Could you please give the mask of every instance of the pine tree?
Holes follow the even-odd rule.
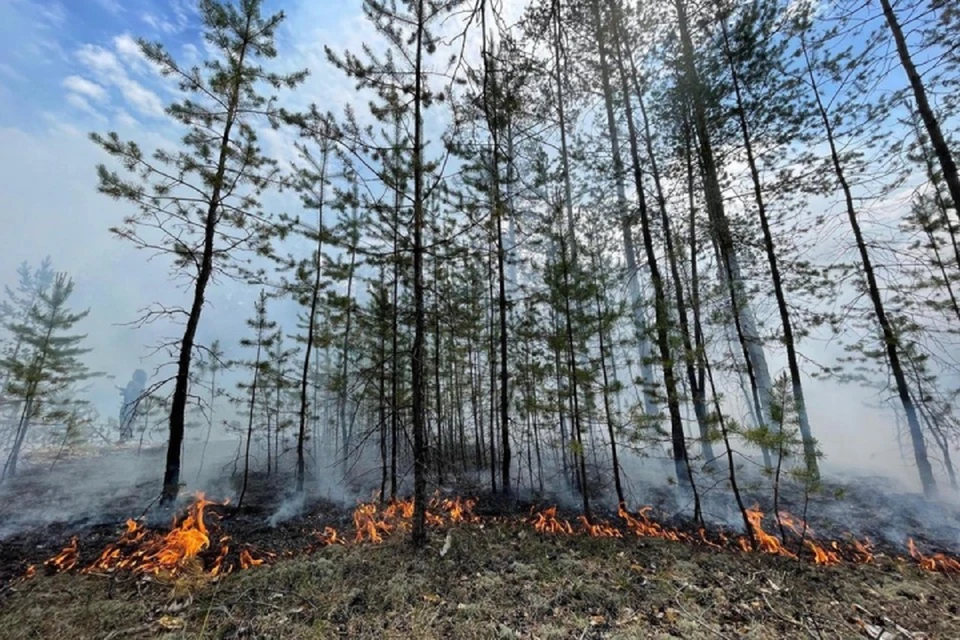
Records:
[[[364,52],[369,61],[363,61],[350,52],[341,57],[327,49],[331,61],[356,81],[358,89],[373,89],[380,100],[380,105],[371,105],[372,115],[391,124],[407,118],[412,131],[409,148],[403,149],[403,155],[409,162],[413,185],[408,204],[413,213],[411,222],[413,274],[414,334],[411,356],[412,415],[415,511],[412,533],[413,544],[420,547],[425,543],[426,487],[428,469],[426,431],[424,352],[425,335],[424,234],[426,208],[430,193],[439,183],[428,179],[437,166],[425,159],[424,110],[444,98],[444,94],[431,92],[426,83],[427,60],[436,52],[441,40],[432,30],[457,7],[457,2],[438,2],[434,0],[364,0],[363,13],[390,45],[387,54],[379,58],[368,46]],[[364,153],[364,141],[358,141],[357,151]]]
[[[4,396],[15,400],[19,409],[11,448],[4,465],[0,481],[16,476],[18,461],[30,428],[38,422],[62,424],[71,416],[78,402],[73,396],[75,384],[101,374],[90,371],[80,358],[90,350],[82,346],[87,335],[72,333],[74,326],[88,315],[89,311],[74,312],[69,309],[69,299],[74,290],[73,281],[64,273],[57,273],[48,289],[40,293],[24,320],[5,325],[7,329],[21,345],[19,351],[0,360],[6,379]]]
[[[139,41],[140,52],[166,76],[174,78],[185,97],[167,107],[167,114],[186,129],[180,149],[146,152],[135,142],[123,142],[114,131],[105,136],[93,134],[91,138],[119,162],[130,177],[126,178],[102,165],[98,167],[100,192],[131,203],[139,209],[112,232],[137,247],[170,256],[177,273],[190,282],[191,300],[188,308],[149,310],[146,318],[171,315],[186,319],[182,337],[175,345],[178,355],[169,426],[169,439],[161,502],[170,503],[176,498],[180,485],[181,455],[188,397],[188,386],[196,336],[208,288],[214,274],[237,275],[239,254],[246,251],[265,256],[277,228],[262,208],[258,196],[276,181],[276,163],[261,153],[256,128],[265,122],[277,127],[280,114],[275,98],[261,95],[261,88],[293,88],[305,78],[306,71],[283,75],[267,71],[259,62],[276,57],[275,34],[284,17],[283,12],[264,17],[261,12],[262,0],[243,0],[238,4],[224,0],[200,0],[198,7],[205,41],[212,54],[200,67],[186,68],[160,45]]]
[[[255,412],[258,406],[258,393],[262,394],[272,368],[272,362],[265,357],[277,342],[281,334],[277,330],[277,322],[268,320],[267,313],[267,293],[262,289],[254,306],[254,316],[246,321],[247,326],[253,331],[253,337],[242,339],[240,343],[242,347],[254,350],[254,360],[236,363],[252,371],[252,380],[247,383],[240,383],[240,389],[250,392],[246,402],[247,418],[244,452],[243,478],[240,492],[237,502],[237,509],[241,507],[248,488],[250,465],[250,454],[254,433]]]

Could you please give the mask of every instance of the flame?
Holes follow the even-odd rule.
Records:
[[[476,499],[461,500],[460,496],[453,499],[444,499],[431,505],[445,512],[451,523],[476,523],[480,522],[480,518],[472,513],[476,503]]]
[[[622,538],[623,534],[619,529],[605,522],[599,522],[592,524],[584,515],[578,516],[584,531],[591,537]]]
[[[58,572],[67,571],[73,568],[78,562],[78,536],[73,536],[70,541],[58,554],[47,560],[44,564]]]
[[[752,530],[754,539],[760,551],[773,555],[779,555],[791,558],[797,558],[796,554],[792,552],[783,546],[778,538],[768,533],[763,529],[762,524],[763,514],[757,505],[752,508],[745,511]],[[741,547],[749,551],[749,541],[744,542],[744,538],[741,538]]]
[[[541,533],[555,535],[585,535],[604,538],[623,538],[625,533],[677,542],[697,542],[718,550],[736,548],[796,559],[802,557],[825,567],[845,562],[870,563],[875,561],[873,543],[868,539],[858,540],[852,537],[843,542],[818,539],[805,521],[785,511],[778,511],[777,518],[784,540],[763,529],[764,514],[757,505],[745,512],[756,550],[747,535],[727,536],[721,528],[711,532],[701,527],[694,533],[666,526],[651,517],[652,507],[647,506],[632,514],[621,503],[617,512],[621,522],[591,521],[581,515],[575,525],[559,516],[556,505],[531,513],[520,521]],[[262,565],[277,556],[269,551],[254,552],[251,547],[244,547],[230,561],[231,539],[228,535],[213,537],[205,519],[208,507],[216,504],[199,493],[182,518],[175,518],[168,533],[154,532],[135,519],[128,519],[116,541],[106,546],[94,562],[81,570],[86,574],[124,570],[136,574],[175,575],[189,567],[206,566],[205,573],[213,577],[226,575],[237,569],[246,569]],[[316,540],[299,553],[334,545],[381,543],[392,533],[410,530],[415,508],[413,499],[391,499],[385,506],[378,502],[359,503],[353,514],[354,535],[346,537],[330,525],[314,535]],[[480,526],[510,521],[503,517],[481,517],[473,513],[476,499],[441,498],[438,492],[428,501],[425,515],[428,527],[441,528],[470,523]],[[960,574],[960,559],[941,553],[923,554],[912,538],[907,540],[908,556],[924,570]],[[79,565],[78,540],[76,536],[59,552],[43,564],[54,572],[69,571]],[[35,576],[37,568],[31,565],[26,568],[23,578]],[[209,552],[215,539],[218,550]],[[285,558],[298,552],[285,550]],[[795,540],[793,549],[786,546]]]
[[[198,493],[194,502],[180,522],[175,517],[170,531],[164,535],[149,530],[136,520],[128,519],[125,524],[125,530],[116,543],[107,546],[95,562],[83,571],[87,572],[112,572],[120,569],[129,570],[136,574],[176,574],[184,568],[185,564],[210,546],[210,534],[204,521],[205,509],[215,503],[206,499],[202,493]],[[221,546],[220,553],[209,573],[216,575],[221,572],[223,561],[228,552],[227,537],[220,540]]]
[[[260,558],[255,558],[248,549],[243,549],[239,555],[240,565],[241,569],[247,569],[256,566],[264,565],[264,560]]]
[[[662,525],[650,519],[648,515],[653,508],[649,506],[644,507],[638,511],[637,516],[633,516],[626,510],[625,506],[621,504],[618,509],[618,514],[620,518],[624,520],[628,529],[638,537],[648,537],[659,538],[672,541],[683,541],[691,539],[689,535],[683,532],[663,527]]]
[[[322,547],[329,546],[335,544],[340,544],[345,545],[346,541],[340,538],[338,531],[332,527],[328,526],[324,528],[322,533],[318,532],[314,532],[318,539],[317,546]]]
[[[936,553],[930,556],[924,554],[918,550],[913,538],[908,538],[908,550],[910,555],[919,565],[923,569],[929,571],[938,571],[946,573],[960,573],[960,562],[955,558],[949,557],[942,553]]]
[[[556,518],[557,506],[552,506],[534,515],[531,519],[531,523],[538,532],[553,534],[565,534],[572,535],[574,532],[573,528],[567,520]]]
[[[873,562],[874,558],[872,543],[869,539],[864,539],[864,541],[853,539],[852,545],[857,555],[857,561],[863,563],[869,563]]]

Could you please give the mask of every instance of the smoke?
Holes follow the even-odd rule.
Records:
[[[109,448],[92,455],[61,460],[55,465],[26,457],[21,475],[0,486],[0,539],[58,524],[76,528],[97,525],[114,525],[145,512],[165,525],[170,513],[151,509],[159,495],[166,446],[154,445],[139,450],[134,446]],[[792,458],[785,466],[778,488],[778,508],[808,521],[816,538],[841,539],[850,534],[902,550],[908,538],[944,549],[960,551],[960,504],[948,488],[940,501],[922,500],[915,487],[893,475],[826,460],[821,466],[822,480],[819,490],[810,492],[789,470],[801,462]],[[376,498],[383,482],[379,447],[372,441],[354,448],[346,461],[334,443],[321,437],[315,447],[310,442],[306,491],[294,493],[295,448],[291,440],[285,441],[268,477],[266,447],[255,439],[250,454],[251,471],[244,506],[245,517],[259,518],[272,528],[311,513],[325,505],[349,510],[358,502]],[[628,508],[633,512],[645,505],[653,505],[652,516],[676,524],[693,516],[693,493],[677,481],[673,460],[659,452],[622,446],[619,455],[622,483]],[[493,501],[491,506],[505,509],[516,503],[555,504],[571,512],[580,511],[584,502],[569,459],[565,466],[557,450],[545,448],[539,463],[525,456],[515,458],[511,501]],[[219,438],[209,443],[201,467],[199,442],[189,439],[184,450],[181,499],[187,503],[198,490],[215,500],[239,498],[244,461],[239,439]],[[742,531],[743,520],[730,487],[725,457],[720,459],[713,471],[705,471],[701,461],[695,465],[695,481],[705,523],[732,532]],[[609,453],[600,437],[586,450],[588,487],[592,510],[598,518],[615,521],[618,502],[611,477]],[[773,531],[775,478],[764,472],[756,460],[737,451],[737,479],[746,507],[758,506],[767,516],[767,530]],[[439,483],[432,467],[428,489],[474,497],[489,495],[490,469],[462,470]],[[398,494],[409,495],[412,489],[412,467],[404,455],[398,465]]]
[[[149,516],[166,518],[169,514],[152,509],[159,497],[167,447],[159,445],[139,447],[133,444],[128,446],[118,446],[60,460],[55,463],[25,456],[19,474],[0,485],[0,540],[28,531],[56,524],[75,526],[114,524],[145,513]],[[211,499],[236,498],[238,485],[230,478],[236,451],[236,442],[214,441],[208,447],[200,475],[199,448],[188,442],[181,477],[182,482],[181,499],[186,502],[198,491],[204,491]]]
[[[302,514],[306,503],[306,494],[303,492],[297,493],[295,492],[282,502],[278,509],[267,520],[269,526],[275,527],[280,523],[290,520]]]

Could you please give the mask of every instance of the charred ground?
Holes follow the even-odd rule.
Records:
[[[454,527],[449,534],[434,535],[424,552],[416,552],[398,535],[380,545],[330,546],[213,580],[189,571],[174,579],[136,578],[120,573],[107,577],[71,573],[38,577],[14,585],[6,594],[0,614],[0,627],[6,637],[138,638],[161,637],[224,638],[391,637],[444,638],[617,638],[656,637],[849,638],[865,632],[865,625],[885,626],[895,634],[893,624],[931,638],[956,638],[960,632],[960,583],[953,577],[925,572],[910,564],[895,561],[827,567],[761,554],[747,554],[661,540],[612,539],[540,535],[514,520],[491,525]],[[299,528],[289,525],[275,529],[273,535],[292,541]]]
[[[739,550],[734,539],[717,549],[724,526],[712,526],[703,542],[696,526],[671,509],[669,495],[656,496],[656,525],[691,538],[681,542],[632,535],[614,511],[597,512],[595,520],[609,522],[623,538],[584,536],[573,505],[556,511],[556,522],[570,522],[575,534],[537,532],[531,514],[543,514],[551,502],[478,494],[473,510],[477,520],[433,526],[429,547],[419,554],[408,546],[402,525],[379,544],[330,544],[322,533],[330,526],[352,542],[357,524],[353,506],[316,495],[302,503],[277,501],[289,477],[257,478],[241,509],[211,504],[205,516],[212,542],[174,576],[133,574],[128,571],[80,573],[122,535],[124,519],[139,516],[150,503],[141,496],[117,495],[91,514],[54,523],[43,519],[0,541],[0,636],[9,637],[197,637],[226,638],[311,637],[566,638],[671,637],[842,638],[901,629],[934,638],[960,638],[960,581],[957,576],[923,570],[895,542],[878,542],[869,563],[848,555],[838,566],[816,566],[794,535],[787,545],[800,551],[798,559]],[[851,518],[881,541],[905,529],[935,532],[916,539],[925,551],[953,551],[948,542],[955,516],[941,514],[936,527],[925,526],[923,512],[900,509],[895,520],[871,501],[898,499],[877,483],[828,488],[804,501],[788,495],[781,506],[798,513],[806,508],[811,526],[820,536],[839,537]],[[61,573],[44,564],[75,538],[77,551],[74,569]],[[168,531],[173,514],[149,508],[143,526],[159,532]],[[209,575],[224,536],[232,547],[223,562],[234,569],[228,575]],[[44,491],[26,483],[17,501],[43,500]],[[264,564],[240,571],[238,554],[245,549]],[[35,576],[23,578],[33,565]]]

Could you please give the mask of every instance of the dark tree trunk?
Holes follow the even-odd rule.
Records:
[[[183,445],[190,370],[195,339],[205,299],[205,292],[213,272],[213,258],[217,224],[220,217],[221,197],[233,126],[236,122],[241,86],[245,79],[236,71],[231,81],[233,85],[220,142],[219,157],[204,222],[204,238],[200,264],[194,285],[193,298],[180,346],[169,424],[169,437],[160,504],[165,506],[174,503],[179,492],[181,467],[181,450]],[[242,69],[247,51],[247,42],[243,42],[235,69]]]
[[[889,0],[879,0],[885,17],[894,39],[901,64],[907,76],[917,104],[917,108],[928,134],[955,208],[960,206],[960,178],[956,164],[928,99],[926,90],[921,76],[913,62],[901,27]]]
[[[730,71],[737,104],[737,114],[753,188],[755,201],[763,235],[764,247],[770,269],[776,302],[783,330],[783,341],[786,351],[791,382],[794,407],[797,414],[807,472],[813,481],[819,478],[816,443],[813,437],[805,401],[791,318],[785,295],[775,244],[770,226],[759,172],[753,150],[752,140],[742,98],[738,73],[731,54],[727,28],[725,23],[721,18],[720,22],[724,45],[724,51]]]
[[[923,433],[900,358],[898,336],[887,315],[866,243],[862,233],[850,186],[847,180],[835,141],[832,125],[822,100],[805,45],[802,43],[808,75],[830,149],[832,166],[843,193],[848,218],[859,253],[868,291],[881,332],[890,369],[895,381],[897,392],[907,419],[916,464],[925,496],[931,498],[937,495],[937,486],[928,457]]]
[[[674,373],[674,365],[670,347],[669,326],[670,322],[664,284],[656,254],[647,206],[635,125],[626,73],[623,63],[623,54],[619,39],[614,38],[615,57],[619,73],[623,102],[628,130],[629,144],[639,209],[642,237],[655,298],[656,339],[662,365],[671,429],[673,456],[678,481],[693,490],[696,520],[701,520],[699,497],[694,485],[692,470],[688,459],[676,379]],[[601,30],[599,0],[594,0],[594,19],[598,21],[597,30]]]
[[[254,417],[256,403],[257,389],[259,385],[260,362],[264,328],[262,321],[258,327],[257,346],[256,356],[254,366],[254,376],[252,381],[249,405],[248,420],[244,457],[244,472],[241,490],[237,502],[237,510],[241,508],[248,487],[250,459],[250,451],[253,433]]]
[[[305,447],[308,406],[308,386],[311,357],[314,345],[316,332],[316,317],[319,300],[322,272],[322,255],[324,227],[323,222],[324,198],[328,152],[328,142],[323,141],[321,164],[320,189],[318,200],[318,222],[316,256],[314,266],[314,279],[311,292],[306,342],[300,380],[299,425],[297,443],[296,493],[304,492],[305,476]]]
[[[412,160],[414,179],[413,254],[415,325],[412,353],[412,411],[414,450],[414,502],[415,506],[412,533],[412,543],[417,547],[422,547],[426,541],[426,503],[427,457],[425,449],[425,421],[423,359],[423,352],[425,328],[423,266],[424,187],[422,102],[423,96],[422,56],[424,47],[425,9],[423,0],[418,0],[416,7],[416,31],[414,75],[414,134]]]

